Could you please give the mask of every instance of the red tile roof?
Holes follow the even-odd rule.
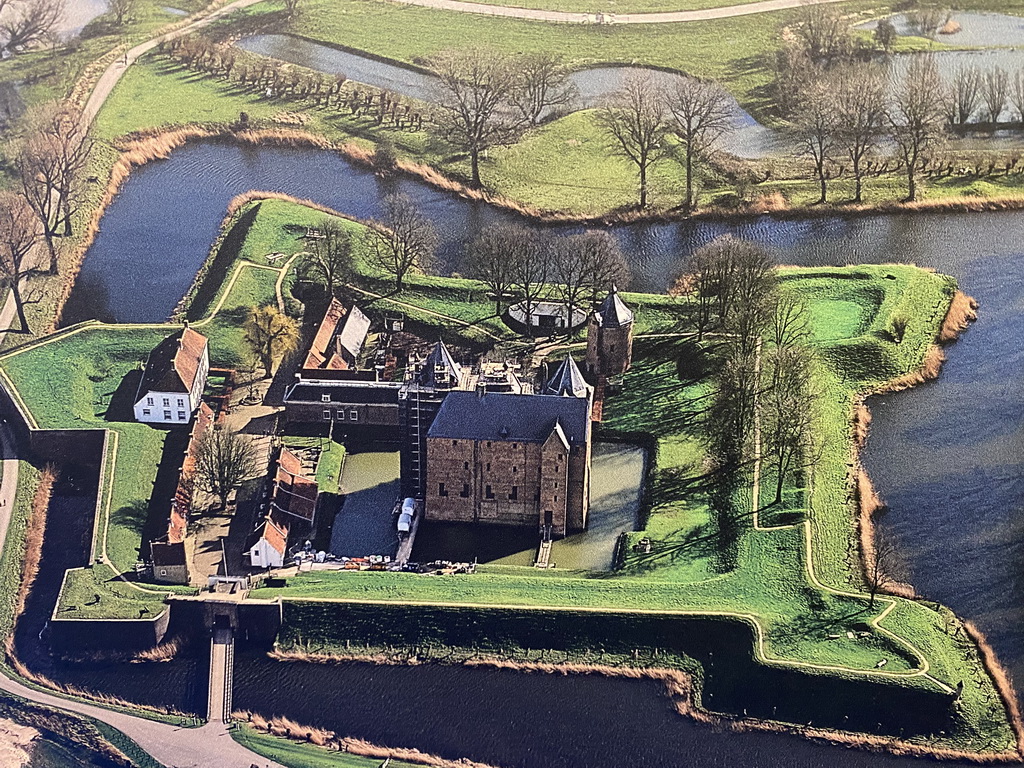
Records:
[[[272,508],[312,523],[314,517],[319,491],[315,480],[303,475],[303,468],[299,459],[285,447],[282,447],[278,461],[271,500]]]
[[[206,337],[186,326],[163,340],[150,353],[144,375],[140,384],[138,400],[148,391],[189,393],[194,385],[208,341]]]

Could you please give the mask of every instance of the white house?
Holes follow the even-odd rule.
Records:
[[[209,351],[207,338],[187,326],[166,338],[150,353],[134,406],[134,414],[137,421],[149,423],[178,424],[187,424],[200,404],[205,387],[209,370]]]
[[[564,303],[548,301],[535,301],[532,305],[530,316],[530,323],[533,329],[550,330],[564,330],[577,328],[587,321],[588,314],[577,306],[571,306],[571,316],[569,309]],[[510,318],[523,325],[527,325],[527,302],[523,301],[509,307],[508,312]]]
[[[287,525],[282,521],[276,519],[273,510],[250,537],[244,554],[249,557],[251,568],[277,568],[283,565],[287,547],[288,529]]]

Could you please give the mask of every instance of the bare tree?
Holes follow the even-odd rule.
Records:
[[[995,124],[998,120],[1006,105],[1009,91],[1009,74],[1000,67],[993,67],[985,72],[981,90],[989,122]]]
[[[761,412],[764,417],[762,431],[764,452],[774,466],[776,475],[775,504],[781,503],[785,482],[791,471],[800,467],[805,456],[809,457],[809,447],[814,427],[816,398],[809,384],[813,380],[810,355],[806,347],[786,345],[769,348],[766,357],[771,379],[760,398]]]
[[[511,95],[511,100],[529,125],[537,125],[548,110],[567,106],[577,97],[577,91],[570,78],[571,71],[559,55],[548,53],[532,53],[517,56],[513,63],[517,76]]]
[[[927,7],[909,12],[907,18],[909,24],[920,36],[934,40],[937,36],[940,29],[950,20],[950,11],[935,7]]]
[[[915,201],[917,197],[917,175],[922,169],[927,153],[941,142],[944,117],[942,85],[935,61],[931,56],[918,55],[913,57],[903,78],[896,84],[893,104],[888,113],[890,133],[904,167],[908,184],[908,201]]]
[[[24,310],[25,300],[22,293],[22,282],[32,275],[35,271],[31,261],[31,254],[39,238],[39,222],[22,197],[11,192],[3,191],[0,194],[0,278],[9,289],[14,300],[22,332],[29,333],[30,329]]]
[[[775,102],[781,114],[785,116],[793,113],[796,108],[800,95],[817,74],[818,68],[810,58],[803,46],[787,41],[775,55],[775,76],[772,89]]]
[[[877,595],[898,584],[905,567],[902,555],[895,540],[883,530],[876,528],[872,551],[863,553],[865,578],[870,593],[869,609],[873,609]]]
[[[959,66],[952,76],[949,90],[950,94],[951,122],[957,124],[964,125],[968,123],[979,105],[982,78],[981,73],[977,66]]]
[[[823,78],[814,83],[805,91],[797,109],[792,125],[792,130],[801,154],[810,160],[820,188],[820,194],[816,204],[826,203],[827,198],[827,170],[838,148],[839,125],[833,89],[830,83]]]
[[[300,0],[284,0],[285,8],[287,15],[291,16],[295,14],[299,8]]]
[[[624,255],[615,237],[606,230],[590,230],[574,235],[568,238],[580,253],[585,273],[585,286],[589,289],[591,302],[596,302],[599,296],[613,287],[623,288],[628,286],[631,280],[631,271]]]
[[[49,33],[53,31],[64,17],[66,0],[11,0],[5,9],[0,7],[0,33],[4,40],[4,47],[9,50],[24,47],[44,40]]]
[[[134,11],[137,0],[109,0],[109,12],[113,18],[115,25],[122,27]]]
[[[1024,69],[1019,69],[1014,72],[1010,85],[1010,93],[1009,97],[1012,104],[1016,110],[1020,121],[1024,122]]]
[[[852,38],[849,24],[839,9],[826,5],[810,4],[803,7],[792,30],[812,61],[816,63],[830,64],[848,57],[852,51]]]
[[[865,161],[878,146],[885,126],[887,99],[884,71],[879,66],[858,64],[838,69],[833,84],[835,117],[838,128],[836,139],[842,146],[851,162],[855,184],[854,201],[858,203],[862,201]]]
[[[470,276],[483,282],[493,294],[496,314],[501,315],[503,299],[508,296],[514,285],[514,269],[508,254],[521,230],[514,225],[499,221],[482,229],[467,250],[466,261],[467,272]]]
[[[258,453],[250,437],[220,428],[215,428],[203,434],[197,446],[195,455],[196,481],[199,487],[206,492],[218,498],[221,510],[225,509],[231,492],[245,482],[257,478],[259,471]]]
[[[689,211],[693,209],[695,204],[693,189],[693,167],[695,161],[705,159],[713,150],[717,141],[732,128],[733,110],[730,95],[717,83],[686,77],[678,79],[673,90],[668,95],[668,110],[671,116],[671,130],[678,138],[682,148],[686,187],[685,208]]]
[[[474,48],[441,52],[430,59],[429,66],[437,76],[433,100],[439,108],[437,117],[440,133],[452,144],[469,154],[471,165],[471,184],[477,188],[482,186],[479,166],[481,153],[490,147],[514,141],[521,131],[523,122],[512,100],[519,77],[508,58],[492,51]]]
[[[874,40],[877,46],[887,54],[891,52],[894,44],[898,35],[895,27],[891,20],[886,17],[878,21],[874,34]]]
[[[633,72],[628,75],[622,88],[611,96],[598,113],[599,121],[612,140],[613,149],[636,166],[639,174],[639,208],[646,208],[648,201],[648,173],[653,164],[663,157],[665,152],[666,120],[663,95],[649,72]]]
[[[425,269],[432,260],[439,243],[437,232],[433,225],[417,208],[410,198],[402,194],[390,194],[384,198],[382,204],[384,215],[382,220],[371,222],[366,234],[367,253],[371,263],[379,269],[394,278],[397,290],[402,290],[405,277],[412,269]]]
[[[67,236],[72,234],[72,222],[79,203],[84,171],[92,150],[92,141],[87,137],[80,111],[73,104],[53,102],[39,106],[27,115],[25,121],[25,136],[14,151],[16,168],[24,197],[40,221],[50,254],[50,272],[55,273],[57,269],[57,255],[53,240],[59,233]]]
[[[273,369],[277,362],[296,348],[298,341],[298,326],[295,320],[274,306],[268,305],[261,307],[253,307],[244,325],[244,338],[251,351],[259,360],[268,378],[273,375]]]
[[[551,251],[548,240],[550,236],[522,225],[512,224],[508,233],[512,236],[506,256],[511,264],[511,287],[522,297],[525,310],[527,331],[532,334],[532,321],[534,308],[539,300],[546,295],[552,267]]]
[[[305,279],[323,286],[328,296],[333,296],[336,289],[347,282],[354,272],[352,255],[353,247],[353,237],[349,230],[336,221],[327,221],[320,229],[321,237],[313,241],[312,247],[304,256],[301,265],[301,270]]]
[[[806,345],[810,338],[810,323],[805,305],[790,291],[779,289],[769,329],[769,341],[776,347],[780,348]]]

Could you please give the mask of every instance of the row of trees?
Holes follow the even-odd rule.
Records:
[[[73,221],[81,201],[86,167],[92,150],[79,110],[71,104],[54,102],[42,105],[29,111],[20,125],[20,135],[6,147],[7,160],[15,173],[15,187],[0,194],[0,278],[11,290],[23,332],[29,330],[25,310],[26,298],[22,294],[22,282],[38,272],[56,273],[58,269],[57,237],[73,235]],[[45,244],[46,255],[41,259],[36,250],[39,243]]]
[[[715,393],[705,419],[710,454],[715,458],[718,474],[710,499],[725,554],[732,550],[749,511],[736,509],[736,494],[758,447],[767,470],[775,474],[775,504],[781,503],[785,485],[794,472],[810,471],[816,459],[813,430],[817,401],[810,382],[813,359],[808,345],[809,329],[806,313],[801,303],[779,285],[774,261],[760,245],[724,237],[697,250],[690,259],[682,285],[693,297],[698,340],[703,340],[708,332],[715,332],[720,362],[715,375]],[[760,435],[760,446],[754,445],[755,433]]]
[[[626,285],[630,277],[628,265],[615,239],[605,231],[588,231],[564,237],[519,224],[502,222],[490,225],[480,232],[468,249],[465,268],[468,275],[484,283],[493,297],[496,314],[500,314],[506,301],[520,298],[524,304],[527,326],[532,327],[533,309],[539,301],[553,299],[564,303],[571,319],[572,308],[596,301],[599,294],[613,285]]]
[[[948,121],[952,125],[964,126],[973,121],[994,124],[999,122],[1001,116],[1009,106],[1015,112],[1020,122],[1024,122],[1024,69],[1019,69],[1012,74],[1001,67],[995,66],[983,70],[975,65],[964,65],[956,69],[946,84]]]
[[[688,211],[694,208],[694,167],[697,162],[709,159],[720,138],[732,129],[734,119],[732,100],[728,93],[716,83],[695,78],[673,77],[670,82],[659,82],[650,72],[635,72],[628,76],[622,88],[610,96],[599,112],[599,120],[611,140],[613,149],[636,166],[639,178],[639,208],[646,208],[648,201],[648,178],[653,165],[674,155],[682,162],[686,187],[684,206]],[[668,142],[670,134],[676,139],[676,147]]]

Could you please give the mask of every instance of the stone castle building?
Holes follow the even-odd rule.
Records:
[[[608,377],[621,375],[629,370],[631,364],[634,315],[619,297],[617,289],[613,286],[598,310],[592,313],[588,322],[586,364],[588,372],[595,377]]]
[[[550,536],[561,536],[586,528],[590,499],[592,391],[572,359],[567,357],[542,394],[524,395],[484,390],[450,392],[441,405],[429,429],[426,442],[425,520],[531,526]]]

